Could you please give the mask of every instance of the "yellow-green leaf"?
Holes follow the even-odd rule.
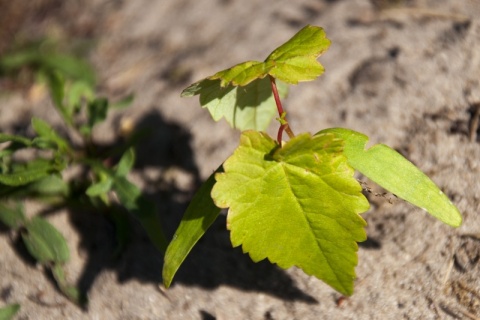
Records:
[[[331,133],[345,141],[345,154],[350,165],[370,179],[397,196],[423,209],[446,224],[456,227],[460,226],[462,222],[462,218],[459,211],[442,191],[438,188],[434,182],[414,165],[397,152],[386,145],[380,144],[375,145],[367,150],[365,148],[369,137],[362,134],[351,130],[340,128],[321,130],[319,134]]]
[[[225,87],[229,85],[238,86],[245,86],[257,79],[261,79],[269,75],[290,84],[296,84],[301,81],[308,81],[313,80],[324,72],[324,67],[316,60],[320,55],[327,50],[330,45],[330,40],[326,38],[323,28],[307,25],[285,43],[273,51],[264,62],[254,61],[247,61],[236,65],[228,69],[223,70],[207,78],[211,80],[221,79],[220,87]]]
[[[184,92],[184,96],[189,96],[201,92],[200,97],[200,102],[203,107],[208,109],[213,119],[217,121],[223,118],[234,128],[241,130],[265,130],[268,126],[276,113],[275,101],[271,92],[271,85],[268,77],[260,80],[252,82],[244,87],[236,87],[229,85],[223,88],[221,86],[220,80],[203,80],[188,87]],[[278,81],[277,86],[280,97],[285,97],[287,93],[288,89],[285,83]]]
[[[174,235],[172,240],[169,245],[165,254],[163,270],[163,284],[168,288],[172,281],[175,274],[193,247],[204,234],[218,216],[220,212],[219,208],[215,206],[210,196],[212,188],[215,182],[214,173],[207,180],[196,193],[189,205],[183,217],[181,222]],[[222,171],[220,167],[216,172]]]
[[[254,61],[247,61],[216,73],[187,87],[182,93],[182,97],[188,97],[200,94],[200,104],[208,109],[215,121],[225,117],[231,126],[243,130],[253,129],[258,130],[265,130],[275,114],[275,105],[271,90],[270,81],[267,76],[271,76],[278,79],[277,83],[280,95],[284,97],[287,92],[286,84],[296,84],[301,81],[308,81],[313,80],[324,72],[324,68],[316,59],[327,50],[330,44],[322,28],[308,25],[301,30],[285,43],[273,51],[264,62]]]
[[[362,194],[361,186],[353,177],[354,170],[349,166],[343,152],[343,141],[332,134],[313,136],[302,134],[290,140],[281,148],[267,135],[259,132],[247,131],[242,134],[240,146],[224,164],[225,172],[216,174],[217,182],[212,191],[212,197],[216,205],[222,208],[229,208],[227,222],[233,246],[242,246],[244,252],[248,252],[254,262],[266,259],[285,269],[296,265],[308,274],[315,276],[345,295],[353,294],[354,268],[357,263],[357,242],[366,240],[364,227],[366,223],[358,214],[367,210],[370,205]]]

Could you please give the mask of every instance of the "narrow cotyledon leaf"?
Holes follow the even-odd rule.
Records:
[[[350,130],[341,128],[324,129],[317,134],[331,133],[345,141],[345,154],[348,159],[348,163],[354,168],[390,192],[414,205],[423,209],[446,224],[456,227],[460,226],[462,222],[462,218],[460,212],[450,200],[436,185],[433,181],[407,159],[391,148],[383,144],[377,144],[368,149],[365,149],[368,139],[366,135]]]
[[[214,172],[203,184],[197,192],[190,203],[167,249],[164,260],[163,273],[163,284],[168,288],[172,281],[175,274],[193,247],[217,218],[220,212],[220,208],[215,205],[210,195],[212,189],[215,182],[214,176]],[[222,171],[221,165],[216,172]]]

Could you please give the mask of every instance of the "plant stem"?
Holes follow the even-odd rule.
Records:
[[[283,116],[282,115],[284,111],[283,108],[279,95],[276,84],[275,78],[269,75],[270,80],[272,88],[272,90],[275,100],[276,103],[279,116]]]
[[[280,146],[282,142],[282,137],[283,131],[285,131],[291,140],[295,136],[293,132],[290,127],[286,118],[286,113],[283,108],[279,95],[276,84],[275,78],[269,75],[270,80],[272,89],[272,93],[273,93],[277,108],[277,109],[280,119],[281,124],[278,131],[277,138],[277,142],[278,142]]]

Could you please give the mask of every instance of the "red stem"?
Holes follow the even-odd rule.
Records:
[[[284,130],[288,135],[291,140],[294,136],[295,136],[289,125],[280,99],[275,80],[275,78],[269,75],[270,80],[272,89],[272,93],[273,93],[277,108],[279,116],[284,122],[280,125],[277,136],[277,141],[281,146],[282,140],[282,135]]]
[[[270,80],[274,97],[276,103],[279,116],[283,116],[282,115],[284,111],[283,108],[276,85],[275,78],[269,75]]]

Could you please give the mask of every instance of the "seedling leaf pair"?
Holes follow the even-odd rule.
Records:
[[[92,136],[93,128],[106,119],[109,110],[113,108],[124,108],[131,103],[133,95],[111,105],[105,98],[95,96],[94,78],[91,68],[73,57],[45,52],[43,46],[11,54],[0,58],[0,75],[16,72],[28,65],[35,73],[38,85],[49,89],[54,106],[64,120],[66,132],[83,140],[74,146],[67,137],[43,120],[36,118],[32,118],[32,127],[36,134],[34,139],[0,132],[0,221],[12,229],[17,230],[31,255],[53,275],[59,288],[69,299],[82,306],[86,303],[86,296],[68,282],[63,266],[69,258],[69,251],[66,241],[59,231],[45,219],[38,215],[28,220],[21,205],[26,199],[43,201],[58,208],[77,206],[86,210],[94,208],[106,212],[116,226],[117,250],[121,250],[126,244],[129,219],[125,216],[125,208],[138,218],[156,247],[164,251],[167,245],[155,205],[143,196],[141,189],[128,180],[128,174],[133,168],[135,160],[133,147],[135,139],[129,140],[121,146],[98,146]],[[81,169],[73,179],[62,180],[62,170],[72,166]],[[23,150],[27,150],[28,161],[22,162],[23,156],[17,157]],[[116,166],[115,161],[122,152],[125,152]],[[123,207],[111,204],[118,201]],[[0,314],[4,314],[0,308]]]
[[[133,167],[135,160],[135,153],[132,147],[124,153],[114,171],[99,164],[95,164],[94,169],[101,180],[91,186],[86,190],[86,194],[91,197],[99,197],[104,200],[108,198],[107,193],[114,191],[120,203],[132,214],[137,218],[145,229],[152,242],[160,251],[164,252],[167,247],[167,241],[162,230],[161,223],[157,213],[155,204],[145,197],[142,193],[141,189],[128,180],[127,175]]]
[[[238,64],[228,69],[218,72],[214,75],[207,78],[211,80],[220,79],[222,88],[230,84],[234,86],[244,86],[257,79],[261,79],[269,75],[289,84],[297,84],[298,82],[314,80],[324,72],[324,68],[316,59],[329,48],[330,42],[326,37],[324,30],[322,28],[308,25],[302,29],[289,40],[271,53],[264,62],[250,61]]]
[[[182,92],[182,97],[189,97],[199,94],[201,105],[209,110],[214,120],[218,122],[223,116],[232,127],[242,130],[254,129],[259,130],[265,130],[275,112],[275,105],[270,89],[270,83],[267,76],[272,76],[279,80],[279,91],[281,98],[287,95],[287,86],[281,82],[295,85],[299,82],[313,80],[324,72],[324,68],[316,59],[329,48],[330,42],[326,37],[323,28],[312,26],[306,26],[284,44],[272,52],[264,62],[254,61],[249,61],[238,64],[231,68],[226,69],[193,84]]]

